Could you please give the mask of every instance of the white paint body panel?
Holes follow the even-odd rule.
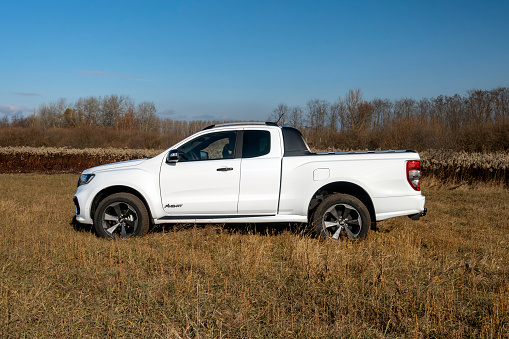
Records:
[[[310,197],[322,187],[332,183],[339,182],[352,183],[362,188],[370,196],[373,203],[377,220],[383,220],[390,216],[410,215],[421,212],[424,208],[424,198],[420,192],[412,189],[406,179],[406,160],[419,160],[418,153],[367,153],[365,154],[343,154],[339,155],[331,154],[291,157],[283,157],[283,163],[282,182],[279,213],[283,215],[307,215],[309,199],[302,199],[302,196]],[[319,168],[330,168],[330,176],[324,180],[314,180],[314,172]]]
[[[261,157],[242,159],[241,170],[240,191],[238,205],[238,215],[277,215],[280,186],[281,164],[281,160],[283,153],[282,144],[278,142],[272,142],[270,153]],[[280,140],[281,136],[278,129],[271,129],[271,140]]]
[[[81,212],[76,215],[77,221],[92,224],[93,201],[101,191],[118,187],[128,188],[136,192],[146,203],[154,223],[177,222],[307,222],[309,205],[314,194],[326,185],[337,183],[351,183],[363,189],[370,196],[377,221],[396,216],[417,214],[424,210],[425,197],[411,187],[406,178],[406,161],[419,159],[418,154],[413,152],[391,153],[320,154],[284,157],[284,151],[281,128],[263,125],[218,127],[200,132],[180,142],[154,158],[100,166],[86,170],[85,174],[93,173],[96,177],[87,184],[78,187],[76,194]],[[224,159],[189,162],[165,163],[169,151],[200,135],[221,131],[246,129],[267,130],[271,136],[271,148],[269,154],[255,158],[241,159]],[[230,167],[232,171],[222,172],[216,170],[221,167]]]
[[[220,159],[216,160],[173,163],[162,162],[160,175],[161,203],[166,213],[171,216],[179,216],[222,214],[227,215],[236,214],[239,192],[241,159]],[[232,168],[232,171],[218,171],[219,168]],[[166,207],[170,205],[180,207]]]

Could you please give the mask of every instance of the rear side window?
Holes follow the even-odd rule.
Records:
[[[250,158],[262,156],[268,154],[270,151],[270,131],[250,130],[245,130],[243,133],[242,158]]]
[[[284,146],[284,157],[293,156],[300,156],[304,155],[311,154],[310,150],[303,137],[301,133],[296,129],[292,127],[282,127]]]

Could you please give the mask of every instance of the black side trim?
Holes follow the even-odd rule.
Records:
[[[416,151],[410,150],[369,150],[367,151],[354,151],[334,152],[322,152],[312,153],[312,155],[322,155],[333,154],[337,155],[356,154],[374,154],[395,153],[416,153]]]
[[[312,152],[304,153],[300,153],[300,154],[296,152],[288,153],[290,152],[285,152],[284,157],[299,156],[304,156],[302,155],[311,156],[336,155],[360,154],[379,154],[402,153],[417,153],[416,151],[410,150],[377,150],[375,151],[354,151],[332,152],[326,152],[310,153]]]
[[[236,145],[235,150],[235,159],[242,158],[243,139],[244,131],[242,130],[238,130],[240,131],[237,131]]]
[[[73,199],[74,205],[75,203],[76,210],[76,214],[79,215],[80,213],[80,208],[78,200],[76,196],[74,196]]]
[[[161,220],[170,220],[191,219],[217,219],[232,218],[236,218],[259,217],[264,217],[275,216],[275,214],[269,214],[265,215],[226,215],[220,216],[216,215],[202,216],[204,215],[196,216],[166,216],[158,219]]]
[[[283,125],[282,130],[284,146],[284,157],[293,156],[300,156],[313,154],[309,150],[307,146],[301,133],[296,128],[284,126]]]

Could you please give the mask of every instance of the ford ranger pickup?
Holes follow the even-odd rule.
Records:
[[[316,234],[322,237],[335,240],[354,238],[362,239],[378,220],[407,215],[415,221],[426,214],[425,199],[420,190],[421,167],[418,153],[407,150],[312,153],[300,132],[295,128],[278,126],[273,123],[231,123],[210,126],[180,142],[153,158],[128,161],[104,165],[85,170],[79,177],[77,191],[73,199],[76,207],[76,222],[93,225],[98,235],[107,238],[122,238],[147,234],[150,225],[166,223],[261,223],[272,222],[307,223]]]

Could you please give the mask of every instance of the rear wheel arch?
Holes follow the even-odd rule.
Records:
[[[371,220],[369,212],[365,205],[358,199],[352,195],[344,194],[331,194],[326,197],[318,206],[311,221],[311,225],[314,233],[324,239],[329,239],[337,241],[345,239],[364,239],[369,231],[371,224]]]
[[[360,186],[356,184],[348,182],[334,182],[326,185],[317,190],[313,195],[309,203],[308,208],[308,220],[311,221],[315,212],[317,208],[324,199],[332,194],[345,194],[350,195],[358,199],[365,205],[369,212],[372,223],[372,228],[376,228],[376,215],[373,203],[371,198],[367,192]]]

